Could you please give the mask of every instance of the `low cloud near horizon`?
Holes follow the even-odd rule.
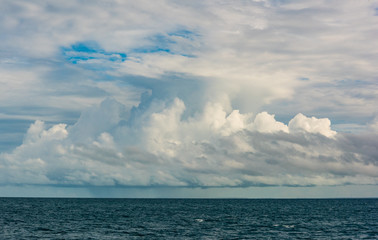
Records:
[[[0,181],[4,184],[33,184],[75,186],[135,186],[232,187],[267,186],[303,186],[361,184],[377,184],[378,179],[377,152],[376,147],[378,143],[377,133],[358,135],[334,132],[331,128],[329,119],[319,119],[298,114],[286,124],[275,120],[274,115],[264,112],[255,115],[241,114],[237,109],[228,114],[219,104],[209,103],[205,106],[201,114],[185,119],[181,119],[186,108],[184,102],[177,98],[169,103],[161,103],[163,110],[155,112],[151,109],[138,116],[132,116],[125,110],[125,106],[113,99],[107,99],[98,106],[93,107],[82,114],[77,123],[71,126],[59,124],[48,127],[41,121],[37,121],[31,125],[26,134],[23,143],[11,153],[1,155],[2,164]],[[150,108],[156,109],[155,104],[151,103]]]
[[[378,41],[378,1],[189,1],[88,1],[7,1],[0,2],[0,85],[0,186],[28,185],[85,187],[90,186],[214,188],[262,186],[303,186],[378,185],[378,84]]]

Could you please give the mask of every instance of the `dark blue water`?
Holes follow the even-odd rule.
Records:
[[[0,198],[0,239],[159,239],[378,239],[378,199],[318,199],[314,200],[304,199],[291,200],[245,199],[54,199],[32,198]]]

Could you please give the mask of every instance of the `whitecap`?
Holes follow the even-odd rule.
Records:
[[[296,226],[294,225],[283,225],[283,227],[288,228],[294,228]]]

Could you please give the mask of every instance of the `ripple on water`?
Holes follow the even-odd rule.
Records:
[[[191,238],[214,239],[230,238],[239,239],[325,239],[378,239],[378,199],[372,199],[272,200],[194,199],[54,199],[0,198],[0,239],[108,239],[141,238],[164,239]]]

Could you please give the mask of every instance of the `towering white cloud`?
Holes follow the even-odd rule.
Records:
[[[378,180],[377,150],[372,149],[368,152],[361,152],[349,145],[356,136],[336,133],[330,129],[329,119],[308,118],[300,113],[289,122],[289,126],[275,120],[274,116],[265,112],[257,114],[253,119],[252,114],[240,114],[236,109],[228,113],[218,104],[210,103],[205,106],[202,113],[186,119],[182,118],[185,108],[184,102],[179,99],[166,103],[162,110],[138,117],[132,124],[126,116],[130,116],[120,102],[108,98],[99,106],[83,113],[77,124],[69,127],[63,124],[46,127],[43,122],[37,121],[31,125],[25,137],[23,144],[10,153],[1,155],[2,183],[22,183],[71,185],[130,186],[178,186],[201,187],[279,185],[297,186],[355,184],[376,184]]]
[[[304,131],[312,133],[318,133],[328,137],[332,137],[336,135],[336,132],[331,130],[331,124],[330,120],[325,118],[323,119],[318,119],[314,117],[308,118],[302,114],[298,113],[292,120],[291,119],[288,126],[291,132],[300,131]]]
[[[256,130],[260,132],[271,133],[279,131],[287,132],[289,131],[288,127],[284,124],[275,120],[274,115],[271,115],[266,112],[262,112],[257,115],[254,121],[254,126]]]

